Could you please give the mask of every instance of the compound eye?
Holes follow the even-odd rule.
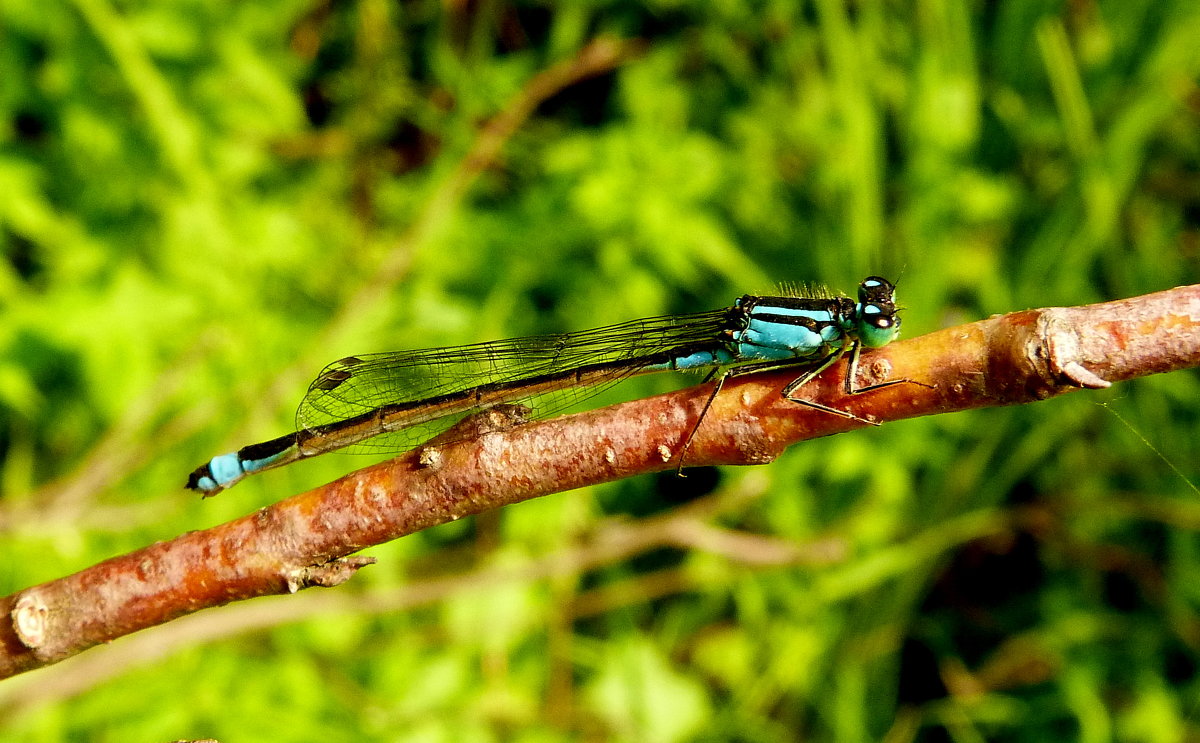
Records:
[[[861,301],[866,301],[872,298],[890,297],[894,294],[895,288],[893,284],[882,277],[874,276],[870,276],[863,280],[860,285],[858,293]]]

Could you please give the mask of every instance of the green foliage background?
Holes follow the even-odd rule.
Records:
[[[1200,6],[1192,0],[941,0],[430,2],[7,0],[0,8],[0,585],[6,594],[162,539],[222,522],[364,464],[356,458],[328,456],[261,476],[205,503],[180,490],[186,472],[214,453],[284,432],[306,381],[327,361],[353,352],[454,344],[712,308],[778,281],[821,281],[847,292],[868,272],[899,277],[906,336],[1021,308],[1111,300],[1195,282],[1200,246]],[[150,632],[0,684],[0,739],[17,741],[312,740],[401,741],[1176,740],[1200,738],[1200,494],[1112,413],[1117,412],[1196,482],[1198,377],[1182,372],[1034,405],[909,421],[798,446],[771,466],[639,479],[558,495],[436,529],[369,551],[382,561],[339,589],[226,607]],[[545,72],[602,36],[632,44],[622,64],[540,99],[494,159],[477,162],[470,150]],[[595,546],[606,535],[652,535],[669,518],[695,538],[601,561]],[[659,391],[669,379],[626,384],[627,398]],[[796,560],[758,559],[786,547]]]

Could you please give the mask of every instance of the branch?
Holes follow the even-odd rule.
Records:
[[[708,384],[668,394],[550,420],[517,425],[514,405],[465,420],[443,443],[435,442],[228,523],[151,546],[1,599],[0,612],[11,620],[0,624],[0,678],[53,663],[95,645],[202,609],[252,597],[340,584],[373,559],[348,557],[359,550],[448,521],[550,493],[676,467],[676,458],[712,391]],[[802,389],[816,401],[878,421],[1046,399],[1078,388],[1100,388],[1121,380],[1200,365],[1200,285],[1099,305],[1018,312],[908,340],[862,355],[860,385],[901,377],[918,381],[851,397],[843,393],[845,362],[837,365]],[[863,424],[782,400],[778,391],[796,375],[786,370],[732,379],[711,406],[688,451],[687,465],[758,464],[770,461],[791,443],[857,428]]]

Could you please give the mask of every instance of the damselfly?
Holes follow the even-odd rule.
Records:
[[[687,315],[649,318],[575,333],[536,336],[453,347],[352,356],[331,363],[313,380],[296,413],[296,432],[216,457],[192,472],[186,486],[211,496],[248,475],[339,449],[399,449],[413,445],[471,413],[503,404],[549,398],[560,403],[539,408],[540,415],[562,408],[564,392],[569,404],[634,375],[673,370],[712,370],[706,379],[718,378],[709,405],[728,377],[782,367],[797,367],[805,372],[782,389],[783,398],[849,419],[864,420],[850,413],[793,396],[800,388],[850,350],[852,359],[846,385],[847,393],[860,393],[907,381],[895,380],[861,388],[854,387],[859,347],[881,347],[896,338],[900,327],[893,284],[881,277],[867,277],[858,288],[858,301],[816,290],[790,296],[742,296],[730,308]]]

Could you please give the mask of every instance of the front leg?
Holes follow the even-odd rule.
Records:
[[[754,363],[727,369],[716,368],[704,379],[704,383],[716,378],[716,383],[697,420],[681,448],[678,463],[677,474],[681,477],[686,453],[705,416],[727,380],[732,377],[769,371],[795,366],[801,360],[793,358]],[[842,346],[825,356],[811,369],[789,383],[781,391],[781,396],[785,399],[808,407],[869,425],[880,426],[878,422],[866,419],[849,412],[806,399],[793,396],[795,392],[831,366],[844,354],[846,349]],[[899,379],[859,388],[854,385],[857,375],[860,344],[852,342],[850,362],[845,383],[847,395],[853,395],[868,392],[903,383],[924,384],[907,379]]]
[[[798,360],[794,358],[753,363],[731,368],[716,367],[704,378],[703,383],[716,379],[712,392],[707,399],[695,423],[680,449],[676,474],[684,478],[682,471],[686,455],[700,426],[716,398],[729,378],[794,366]],[[840,412],[817,404],[799,400],[794,401],[799,402],[840,414]],[[833,355],[830,360],[822,365],[818,371],[827,367],[838,355]],[[787,387],[794,388],[795,381]],[[805,375],[805,379],[811,378],[811,375]]]
[[[818,365],[785,386],[780,395],[785,399],[811,408],[870,425],[879,426],[878,422],[866,419],[849,412],[792,395],[799,389],[833,365],[845,352],[845,346],[841,346],[822,359]],[[859,389],[854,387],[854,381],[857,375],[857,363],[859,352],[859,343],[853,342],[851,357],[846,379],[846,392],[851,395],[876,389],[903,381],[899,380]]]
[[[835,363],[845,352],[845,347],[841,347],[822,360],[818,366],[794,380],[782,389],[782,395],[785,399],[829,413],[872,425],[879,426],[878,422],[863,418],[852,413],[809,400],[793,396],[793,393]],[[861,346],[857,341],[851,341],[850,359],[845,380],[845,391],[847,395],[856,395],[906,383],[928,386],[907,378],[892,380],[863,387],[856,387]]]

